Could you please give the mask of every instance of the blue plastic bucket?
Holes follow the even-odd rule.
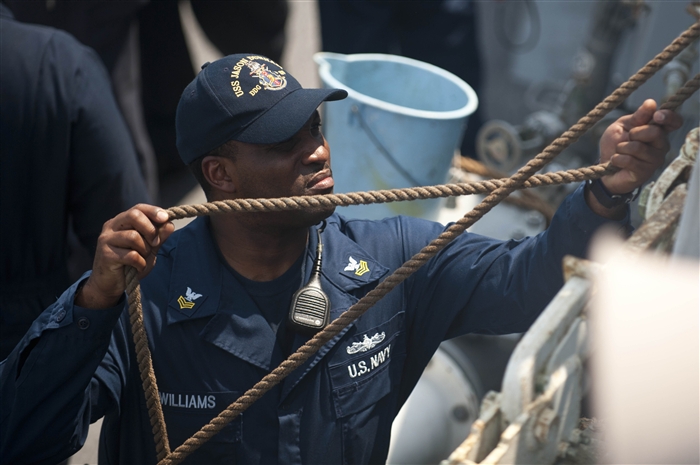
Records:
[[[446,181],[452,158],[466,126],[468,116],[477,109],[478,99],[472,88],[458,77],[440,68],[420,61],[392,55],[376,54],[345,55],[333,53],[317,53],[313,58],[319,66],[319,74],[324,86],[345,89],[350,95],[344,100],[324,105],[323,131],[331,148],[332,164],[337,193],[409,187],[440,184]],[[436,220],[444,199],[432,199],[418,201],[347,207],[340,212],[347,217],[377,219],[402,214]]]

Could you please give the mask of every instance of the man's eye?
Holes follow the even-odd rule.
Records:
[[[318,137],[321,133],[321,127],[322,125],[319,121],[318,123],[312,124],[310,128],[310,132],[313,137]]]
[[[272,147],[275,151],[284,152],[288,152],[294,149],[295,145],[296,147],[297,140],[298,139],[294,138],[287,141],[277,144]]]

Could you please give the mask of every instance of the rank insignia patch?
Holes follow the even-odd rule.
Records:
[[[188,287],[184,297],[180,295],[177,301],[181,309],[192,309],[195,305],[194,301],[200,298],[203,294],[198,294],[192,291],[190,287]]]
[[[354,275],[360,276],[371,271],[368,266],[367,262],[364,260],[359,260],[359,262],[350,255],[348,266],[347,264],[343,271],[354,271]]]

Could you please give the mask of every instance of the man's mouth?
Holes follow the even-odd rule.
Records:
[[[329,193],[334,186],[334,181],[332,175],[331,169],[323,169],[314,175],[308,183],[306,187],[311,195]]]

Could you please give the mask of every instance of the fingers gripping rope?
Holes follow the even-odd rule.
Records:
[[[469,183],[344,194],[331,194],[323,196],[236,200],[170,208],[169,213],[171,219],[176,219],[211,214],[242,211],[274,211],[303,209],[312,206],[340,206],[389,202],[490,192],[480,204],[455,223],[315,336],[188,440],[171,452],[143,322],[137,274],[134,269],[127,270],[127,287],[130,317],[139,366],[155,442],[159,464],[177,464],[207,441],[270,389],[280,382],[343,329],[419,268],[455,238],[516,189],[542,185],[566,183],[598,178],[615,171],[611,166],[603,165],[542,175],[533,174],[555,157],[613,109],[700,35],[700,23],[695,23],[621,86],[510,178]],[[675,109],[700,87],[700,75],[697,75],[663,105],[661,109]]]

